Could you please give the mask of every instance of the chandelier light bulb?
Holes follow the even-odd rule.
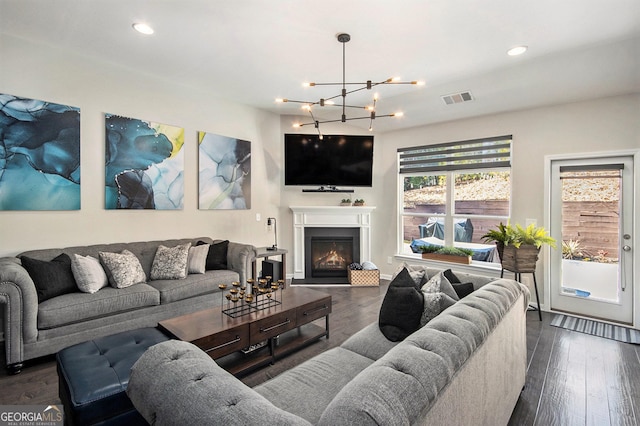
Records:
[[[136,31],[142,34],[146,35],[150,35],[154,33],[154,30],[148,24],[142,23],[135,23],[131,25]]]
[[[391,115],[391,116],[396,117],[400,117],[404,115],[403,112],[397,112],[392,114]]]
[[[517,46],[508,50],[507,53],[510,56],[516,56],[520,55],[524,53],[528,50],[528,47],[526,46]]]
[[[298,128],[301,127],[300,123],[295,123],[291,126],[294,128]]]

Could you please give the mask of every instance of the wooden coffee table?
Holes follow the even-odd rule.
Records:
[[[305,288],[289,288],[282,290],[281,304],[233,318],[224,313],[221,305],[212,308],[158,322],[158,328],[177,339],[195,344],[213,358],[221,366],[234,374],[240,374],[247,371],[273,362],[289,353],[323,337],[329,338],[329,315],[331,311],[331,295]],[[253,345],[258,345],[266,341],[266,347],[246,353],[240,351]],[[325,317],[325,326],[321,327],[311,322]]]

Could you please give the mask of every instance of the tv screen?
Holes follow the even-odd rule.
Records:
[[[302,134],[285,134],[285,151],[284,155],[285,185],[342,186],[372,186],[373,154],[373,136],[339,135],[324,135],[321,141],[318,135]]]

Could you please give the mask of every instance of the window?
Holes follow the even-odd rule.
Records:
[[[510,171],[510,158],[511,136],[491,138],[399,149],[398,156],[400,178],[399,182],[402,201],[399,210],[401,228],[399,237],[401,254],[418,254],[420,245],[438,245],[468,248],[474,251],[473,260],[480,262],[500,262],[493,245],[484,243],[481,238],[488,230],[509,219],[511,186]]]

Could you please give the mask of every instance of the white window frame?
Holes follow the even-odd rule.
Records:
[[[456,158],[444,159],[441,169],[428,167],[433,170],[423,170],[412,173],[401,173],[402,163],[401,150],[398,150],[397,212],[398,212],[396,257],[427,262],[435,261],[423,261],[420,255],[405,252],[404,231],[404,217],[424,217],[426,222],[427,217],[444,217],[445,229],[445,246],[451,246],[454,242],[454,219],[459,218],[466,218],[489,219],[507,223],[511,215],[511,203],[509,203],[508,216],[461,214],[454,214],[455,200],[454,195],[456,174],[464,174],[509,171],[511,178],[510,145],[507,159],[489,160],[494,167],[487,167],[483,164],[477,168],[473,168],[467,164],[458,167],[453,163]],[[445,214],[429,213],[404,213],[404,177],[439,176],[440,175],[446,176]],[[433,147],[442,146],[444,151],[450,146],[454,145],[458,146],[483,141],[490,141],[509,140],[509,146],[513,137],[509,136],[433,145]],[[471,266],[496,270],[500,271],[500,265],[496,263],[473,261]],[[484,163],[484,159],[477,161]]]

